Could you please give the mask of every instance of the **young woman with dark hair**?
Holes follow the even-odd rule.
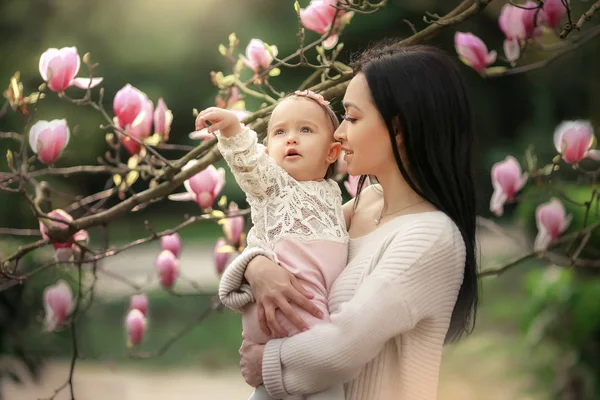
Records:
[[[263,383],[274,398],[299,398],[338,383],[345,383],[345,399],[367,400],[376,399],[432,400],[437,398],[438,378],[443,346],[473,329],[478,294],[475,239],[476,218],[474,181],[472,172],[473,134],[470,105],[462,77],[452,58],[436,48],[425,46],[380,47],[367,50],[354,65],[355,75],[349,84],[343,102],[346,112],[343,122],[334,134],[344,150],[349,174],[362,176],[359,187],[368,175],[378,183],[368,186],[344,206],[347,227],[350,238],[348,264],[333,284],[329,293],[330,321],[288,338],[277,320],[283,315],[299,327],[306,327],[289,305],[295,304],[314,314],[319,314],[296,279],[277,264],[255,252],[244,253],[225,271],[220,287],[220,296],[225,304],[238,309],[251,300],[257,302],[262,329],[276,337],[263,346],[245,340],[240,350],[242,373],[248,383],[254,386]]]

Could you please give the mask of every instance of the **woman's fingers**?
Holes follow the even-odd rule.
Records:
[[[291,279],[293,289],[289,289],[286,293],[287,298],[298,306],[314,316],[320,319],[324,317],[323,313],[314,303],[310,301],[304,293],[306,293],[306,291],[297,280],[294,276]]]
[[[264,306],[261,303],[257,308],[258,320],[261,331],[267,335],[267,336],[271,337],[272,333],[268,326],[266,318]]]
[[[267,323],[270,330],[278,337],[287,337],[288,335],[287,331],[281,327],[276,317],[276,311],[275,304],[271,304],[267,305],[265,303],[265,311]]]
[[[308,325],[305,322],[292,307],[287,301],[287,300],[283,298],[278,301],[277,305],[283,314],[298,330],[303,331],[308,329]]]

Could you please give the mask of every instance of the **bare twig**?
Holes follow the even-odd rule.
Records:
[[[41,234],[39,230],[37,229],[27,229],[7,228],[0,228],[0,235],[26,236],[40,236]]]
[[[0,139],[12,139],[16,141],[21,142],[23,141],[23,136],[15,132],[0,132]]]

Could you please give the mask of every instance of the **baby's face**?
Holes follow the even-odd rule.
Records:
[[[297,181],[314,180],[319,180],[323,178],[329,165],[337,159],[340,146],[333,138],[333,125],[326,113],[318,104],[311,100],[300,97],[290,97],[278,105],[272,113],[269,125],[267,149],[269,155]]]

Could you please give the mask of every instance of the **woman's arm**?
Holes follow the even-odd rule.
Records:
[[[418,322],[444,307],[451,311],[460,287],[464,262],[464,248],[460,234],[451,222],[441,228],[438,220],[437,225],[421,223],[399,234],[390,241],[373,271],[361,283],[352,299],[342,305],[340,311],[330,316],[331,323],[320,324],[307,331],[286,339],[275,339],[268,342],[265,348],[262,369],[265,386],[273,397],[280,398],[295,394],[306,394],[318,392],[334,384],[343,383],[353,379],[367,363],[377,356],[387,341],[396,336],[414,328]]]
[[[275,310],[280,309],[284,316],[300,330],[308,328],[306,324],[291,307],[290,302],[295,304],[318,318],[322,318],[322,314],[318,307],[310,301],[314,296],[303,288],[295,276],[274,262],[266,251],[260,248],[248,248],[226,268],[219,285],[219,297],[224,304],[236,311],[240,312],[245,305],[254,301],[258,302],[259,321],[261,328],[265,334],[271,336],[272,331],[279,337],[287,337],[288,333],[280,325],[275,316]]]

